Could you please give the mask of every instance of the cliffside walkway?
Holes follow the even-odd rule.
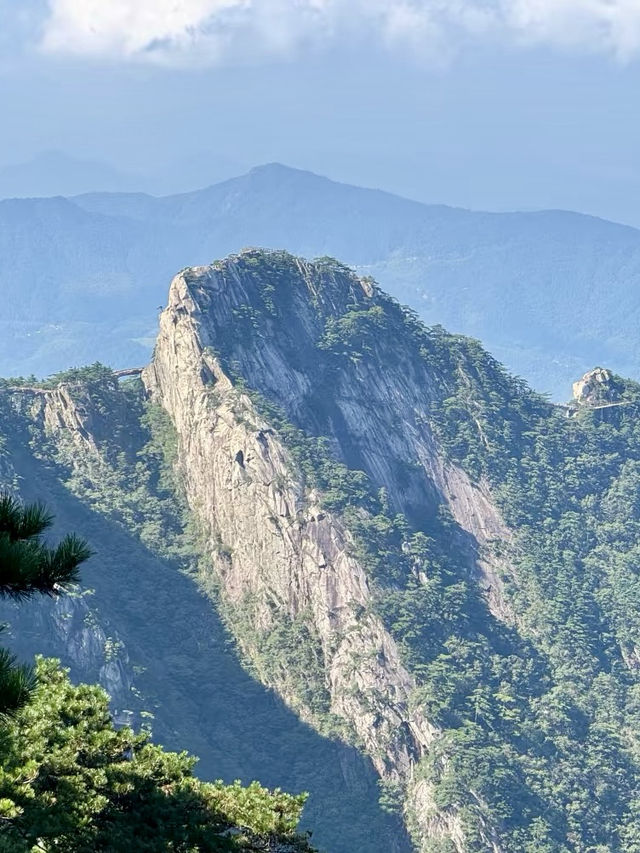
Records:
[[[629,401],[624,401],[607,403],[594,406],[585,406],[582,408],[587,408],[592,410],[596,410],[614,407],[633,405],[640,404],[640,400],[631,400]]]
[[[144,368],[140,367],[133,368],[127,368],[113,371],[114,375],[118,378],[122,378],[132,376],[140,375]]]
[[[51,393],[58,386],[44,387],[41,385],[27,385],[23,384],[9,385],[3,385],[2,390],[13,392],[19,391],[26,392],[24,391],[42,395]],[[126,368],[112,371],[113,375],[118,379],[140,375],[144,368],[142,367],[135,367],[131,368]],[[62,379],[60,384],[65,384]]]
[[[637,405],[640,405],[640,399],[597,404],[599,405],[581,404],[575,406],[559,404],[559,406],[565,413],[567,417],[575,417],[579,412],[586,411],[596,411],[616,407]]]

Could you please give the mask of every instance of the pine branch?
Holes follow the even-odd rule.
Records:
[[[2,533],[0,537],[0,596],[8,597],[20,600],[28,598],[37,591],[39,591],[39,575],[42,557],[42,547],[39,543],[32,541],[12,541],[7,533]]]
[[[15,712],[27,702],[36,684],[35,674],[32,667],[25,665],[18,665],[16,657],[6,649],[0,648],[0,717],[7,716]]]
[[[92,555],[86,543],[74,535],[67,535],[56,547],[49,547],[42,539],[42,533],[52,524],[52,518],[41,503],[25,506],[8,494],[0,494],[0,596],[21,600],[26,599],[37,593],[53,596],[59,594],[66,586],[79,580],[79,565]],[[35,685],[34,674],[30,667],[18,665],[15,657],[8,650],[0,648],[0,718],[14,712],[27,701]]]
[[[0,533],[6,533],[12,541],[29,539],[39,536],[51,525],[53,518],[46,510],[43,504],[39,503],[23,506],[17,498],[3,492],[0,496]]]
[[[52,549],[43,546],[41,552],[39,583],[38,591],[50,595],[58,593],[62,587],[79,582],[79,565],[90,557],[92,553],[86,543],[74,534],[70,534],[65,537],[56,548]]]
[[[39,503],[23,506],[21,524],[17,538],[22,539],[30,539],[41,535],[44,531],[50,527],[53,522],[53,515],[49,514],[44,505]]]
[[[41,541],[40,535],[51,523],[51,517],[40,503],[24,507],[11,496],[3,495],[0,499],[0,596],[21,600],[28,598],[37,593],[54,596],[66,586],[79,581],[78,566],[92,555],[85,542],[74,535],[68,535],[55,547],[51,548]]]

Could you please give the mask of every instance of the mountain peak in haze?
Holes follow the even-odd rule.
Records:
[[[91,191],[105,191],[116,192],[142,188],[145,180],[138,176],[126,174],[107,163],[74,157],[58,150],[48,150],[39,153],[29,160],[0,167],[0,198],[73,195]]]
[[[202,190],[158,198],[138,193],[92,193],[73,198],[64,208],[39,201],[5,202],[0,205],[0,266],[4,282],[5,338],[0,344],[0,373],[48,373],[94,358],[123,367],[122,359],[139,363],[151,339],[167,281],[181,268],[202,264],[249,246],[288,250],[306,257],[333,256],[377,279],[395,297],[412,307],[424,320],[480,339],[499,359],[538,388],[565,400],[574,379],[597,363],[607,363],[620,375],[640,376],[640,352],[635,343],[638,311],[636,295],[640,286],[640,232],[633,228],[571,212],[491,213],[420,203],[379,191],[348,185],[279,163],[270,163]],[[74,329],[51,326],[76,321]]]
[[[323,188],[348,195],[360,194],[360,199],[370,204],[375,197],[389,200],[393,199],[405,206],[436,207],[446,207],[442,205],[431,205],[413,201],[377,188],[370,188],[352,184],[337,180],[310,170],[294,167],[278,162],[272,162],[253,167],[243,175],[236,179],[230,180],[243,180],[252,186],[272,186],[279,191],[307,186],[317,189]]]
[[[257,176],[264,175],[270,175],[276,177],[281,177],[287,175],[309,175],[317,178],[319,175],[308,170],[299,169],[277,161],[256,165],[247,172],[247,175],[253,175]]]

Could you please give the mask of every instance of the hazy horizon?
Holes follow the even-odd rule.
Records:
[[[159,198],[197,192],[245,175],[265,167],[278,166],[323,178],[335,183],[362,189],[377,191],[421,204],[457,208],[474,212],[503,213],[567,212],[601,219],[640,230],[640,213],[636,223],[601,215],[592,211],[566,207],[509,206],[492,208],[450,203],[446,201],[433,201],[372,184],[367,184],[336,178],[330,174],[294,166],[280,161],[235,165],[224,158],[212,158],[208,164],[203,154],[201,177],[195,177],[192,163],[192,175],[181,180],[161,169],[150,173],[121,172],[109,162],[77,159],[61,151],[45,150],[37,154],[30,160],[13,163],[0,164],[0,200],[61,197],[71,198],[94,193],[142,194]],[[63,168],[53,175],[43,173],[50,163]],[[6,190],[7,183],[18,188],[13,191]]]
[[[214,0],[180,3],[177,11],[141,2],[124,13],[127,3],[103,8],[93,0],[31,0],[19,5],[0,0],[0,100],[5,130],[0,141],[0,173],[50,151],[103,165],[115,185],[163,194],[202,187],[264,163],[279,162],[358,186],[378,188],[417,200],[483,210],[567,209],[640,226],[635,198],[640,184],[640,122],[632,106],[640,84],[640,12],[630,3],[531,2],[483,4],[470,0],[445,7],[428,1],[379,0],[372,4],[268,2],[261,6]]]

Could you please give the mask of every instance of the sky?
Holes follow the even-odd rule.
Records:
[[[562,207],[640,225],[640,0],[109,0],[0,0],[0,167],[30,160],[46,150],[104,163],[125,176],[129,186],[161,193],[195,188],[241,172],[254,165],[278,161],[347,182],[390,190],[422,201],[493,210]]]

